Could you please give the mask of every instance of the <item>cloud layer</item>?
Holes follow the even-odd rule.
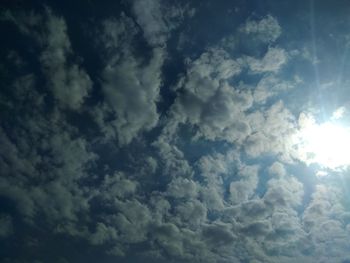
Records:
[[[312,90],[306,90],[312,81],[301,69],[302,64],[315,65],[304,56],[309,47],[305,40],[300,48],[288,39],[289,32],[274,14],[244,16],[230,25],[230,31],[216,36],[215,43],[193,43],[201,37],[191,33],[194,29],[199,32],[204,19],[212,19],[209,3],[201,4],[151,0],[143,1],[137,0],[121,4],[118,12],[89,20],[81,18],[81,31],[72,25],[72,18],[48,6],[26,10],[11,8],[2,10],[0,22],[15,31],[9,42],[19,39],[28,44],[28,48],[3,44],[8,56],[1,63],[0,72],[5,87],[0,93],[1,121],[0,128],[0,242],[6,249],[0,256],[6,262],[186,262],[349,262],[350,225],[349,195],[347,170],[326,170],[333,176],[317,177],[318,167],[311,166],[299,152],[295,140],[309,109],[316,116],[317,100],[304,101],[306,94],[313,95]],[[341,116],[336,120],[346,118],[347,105],[343,102]],[[79,44],[78,38],[89,41]],[[238,12],[237,8],[226,13]]]

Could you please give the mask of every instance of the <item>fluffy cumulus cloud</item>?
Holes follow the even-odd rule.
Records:
[[[161,70],[165,57],[165,51],[160,48],[156,48],[152,49],[150,58],[146,61],[135,54],[136,51],[131,48],[137,34],[137,29],[135,23],[129,18],[124,15],[118,20],[108,20],[104,22],[102,44],[104,46],[106,55],[105,65],[102,74],[103,81],[102,86],[103,94],[105,98],[101,105],[94,110],[94,115],[97,123],[108,138],[117,138],[120,145],[130,143],[140,132],[149,130],[156,125],[159,117],[156,104],[159,99],[159,92],[162,81],[161,74]]]
[[[136,21],[142,29],[144,37],[149,44],[153,46],[164,46],[170,36],[171,32],[177,28],[182,22],[186,18],[192,16],[195,11],[195,9],[189,7],[189,5],[185,5],[174,3],[169,2],[171,1],[148,0],[144,1],[138,0],[134,0],[132,3],[132,10],[136,17]]]
[[[331,62],[330,58],[319,56],[319,80],[315,81],[310,77],[314,64],[306,59],[302,51],[310,48],[309,43],[292,39],[300,30],[276,11],[263,13],[227,3],[185,3],[181,1],[136,0],[114,4],[85,4],[74,16],[64,5],[5,8],[0,11],[0,28],[14,30],[1,45],[7,54],[0,63],[0,76],[4,88],[0,90],[0,247],[0,262],[185,262],[225,263],[234,262],[349,262],[350,219],[348,167],[337,169],[317,163],[317,147],[300,155],[300,145],[296,141],[303,126],[318,124],[329,115],[329,122],[340,127],[346,126],[348,102],[329,93],[331,113],[327,115],[327,107],[317,110],[322,95],[315,96],[311,85],[319,85],[318,92],[325,91],[323,61]]]
[[[278,22],[273,16],[269,15],[258,21],[254,20],[248,20],[240,27],[240,31],[252,37],[252,38],[256,38],[264,42],[274,42],[280,35],[282,30],[281,27]]]
[[[258,167],[254,166],[247,166],[240,170],[239,172],[239,176],[243,178],[242,179],[230,183],[229,189],[230,195],[230,199],[233,204],[238,204],[248,200],[249,199],[254,195],[256,187],[257,187],[258,180],[257,173]]]
[[[67,31],[67,27],[65,21],[62,17],[56,15],[47,7],[44,14],[28,13],[24,13],[14,14],[8,11],[3,15],[3,19],[12,21],[17,25],[19,30],[29,37],[34,37],[42,49],[39,60],[42,66],[42,70],[46,77],[48,91],[53,93],[54,97],[58,102],[59,106],[74,110],[80,109],[92,88],[92,82],[89,76],[79,64],[71,62],[74,54]]]
[[[244,145],[244,149],[247,154],[253,157],[256,157],[262,154],[272,152],[279,155],[284,161],[291,161],[293,150],[293,143],[292,139],[296,129],[295,118],[289,110],[283,105],[282,101],[278,101],[265,111],[257,111],[250,114],[247,117],[253,132],[249,135]]]
[[[262,58],[263,59],[258,59],[249,57],[247,58],[247,62],[248,66],[253,73],[254,73],[277,72],[286,62],[288,58],[286,53],[285,50],[278,48],[269,48],[267,52]]]
[[[173,118],[175,123],[188,123],[198,128],[197,137],[204,137],[210,140],[218,140],[222,139],[233,142],[244,139],[249,132],[249,127],[244,120],[244,112],[252,106],[253,99],[250,91],[246,91],[238,90],[229,84],[228,80],[237,75],[241,72],[241,63],[229,57],[229,54],[223,50],[215,48],[203,54],[196,60],[189,64],[186,76],[182,79],[178,85],[178,91],[179,95],[172,106]]]
[[[49,11],[47,10],[45,30],[46,34],[43,40],[44,49],[40,57],[40,60],[43,66],[43,70],[47,76],[47,81],[55,97],[63,107],[74,109],[80,108],[88,95],[92,87],[92,81],[86,72],[77,64],[69,63],[69,56],[71,56],[72,50],[68,35],[65,21],[60,17],[55,16]]]
[[[146,1],[134,1],[133,6],[133,10],[137,18],[138,24],[142,27],[145,37],[150,44],[155,45],[160,44],[164,44],[166,41],[169,29],[166,23],[162,13],[161,6],[161,2],[156,0],[148,0]]]
[[[140,66],[141,62],[139,62],[132,57],[128,60],[124,61],[117,65],[108,65],[103,74],[105,82],[103,88],[107,103],[111,112],[115,114],[115,120],[111,122],[113,129],[112,133],[116,133],[118,139],[121,144],[129,143],[140,131],[152,129],[157,124],[158,116],[156,105],[159,94],[159,88],[161,83],[160,72],[159,70],[163,61],[163,55],[161,50],[154,50],[154,56],[146,67]]]

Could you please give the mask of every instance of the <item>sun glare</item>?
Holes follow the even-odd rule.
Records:
[[[318,124],[311,118],[308,119],[304,116],[301,127],[298,133],[298,144],[297,146],[299,154],[306,163],[316,163],[325,168],[334,169],[340,169],[350,165],[350,129],[348,128],[332,122],[327,122]]]

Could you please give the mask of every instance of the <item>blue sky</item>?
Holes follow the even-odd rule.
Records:
[[[0,72],[0,262],[76,263],[199,262],[216,263],[249,262],[350,262],[350,198],[349,194],[350,136],[350,106],[348,49],[350,44],[349,19],[350,4],[345,1],[191,1],[144,0],[122,1],[5,1],[0,6],[0,26],[2,34]]]

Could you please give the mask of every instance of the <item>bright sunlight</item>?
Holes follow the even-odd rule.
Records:
[[[297,148],[298,154],[302,160],[309,164],[312,163],[318,163],[321,167],[335,170],[344,168],[350,164],[350,128],[342,126],[337,122],[331,121],[318,124],[315,121],[313,117],[302,113],[299,120],[300,129],[297,135],[297,141],[298,139]]]

